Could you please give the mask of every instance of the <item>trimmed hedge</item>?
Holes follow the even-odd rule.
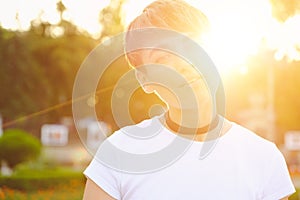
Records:
[[[35,160],[40,155],[42,147],[40,142],[37,138],[22,130],[18,129],[9,129],[4,131],[3,136],[0,137],[0,160],[2,160],[6,161],[8,165],[12,168],[15,168],[18,164],[32,160]]]
[[[39,170],[38,171],[26,170],[19,171],[15,173],[11,176],[0,176],[0,187],[6,187],[14,189],[29,191],[37,190],[41,189],[52,188],[60,187],[60,185],[73,184],[71,183],[78,182],[84,184],[85,180],[84,175],[80,172],[63,169],[55,169],[51,170]]]

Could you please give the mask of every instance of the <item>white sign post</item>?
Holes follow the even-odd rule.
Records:
[[[289,150],[300,150],[300,131],[289,131],[285,133],[285,147]]]
[[[92,149],[94,150],[98,148],[101,143],[106,139],[107,135],[110,131],[110,130],[106,123],[104,122],[95,121],[90,123],[89,124],[87,127],[87,146]]]
[[[43,145],[48,146],[64,146],[68,144],[68,129],[65,125],[55,124],[46,124],[42,126],[41,131],[41,141]]]

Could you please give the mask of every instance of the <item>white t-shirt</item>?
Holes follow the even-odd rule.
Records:
[[[229,131],[218,139],[213,141],[215,145],[206,157],[199,159],[199,153],[206,143],[188,140],[177,135],[162,126],[162,125],[156,116],[155,118],[144,121],[138,125],[128,127],[118,130],[104,142],[98,150],[93,160],[84,172],[85,175],[115,199],[130,200],[221,200],[278,200],[295,192],[284,158],[276,146],[272,143],[258,136],[252,132],[234,123]],[[141,139],[129,131],[134,130],[145,130],[144,127],[163,127],[158,131],[154,129],[146,129],[153,131],[154,135],[145,135]],[[183,143],[174,142],[177,138],[181,141],[189,142],[186,150],[176,157],[177,149],[181,149]],[[162,149],[164,153],[158,154]],[[172,146],[173,142],[177,144]]]

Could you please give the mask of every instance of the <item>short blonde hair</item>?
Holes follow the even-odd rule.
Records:
[[[196,38],[200,38],[209,29],[209,25],[207,17],[199,10],[182,0],[157,0],[150,4],[143,10],[142,14],[135,18],[129,25],[127,29],[127,33],[134,30],[148,28],[159,28],[166,29],[179,32],[179,33],[186,34],[192,37]],[[136,66],[140,63],[136,62],[139,60],[136,53],[127,53],[126,56],[128,60],[131,65]],[[125,45],[135,40],[129,36],[130,34],[126,34],[125,39]]]

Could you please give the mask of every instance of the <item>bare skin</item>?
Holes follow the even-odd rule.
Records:
[[[116,200],[108,194],[100,187],[95,183],[89,179],[87,179],[87,180],[84,193],[83,200],[92,200],[96,199],[103,200]]]

